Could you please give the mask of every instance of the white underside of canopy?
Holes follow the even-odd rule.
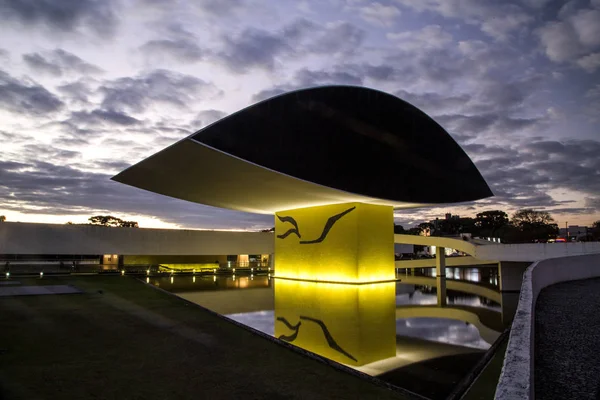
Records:
[[[134,165],[112,178],[116,181],[153,192],[193,202],[217,207],[262,214],[272,214],[278,211],[325,205],[354,202],[393,206],[397,208],[415,208],[426,204],[406,203],[381,199],[355,194],[313,183],[271,170],[241,159],[187,138]]]

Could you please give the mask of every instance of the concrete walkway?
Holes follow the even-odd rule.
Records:
[[[535,358],[534,374],[536,399],[600,399],[600,278],[560,283],[550,286],[541,291],[536,303],[535,320]]]

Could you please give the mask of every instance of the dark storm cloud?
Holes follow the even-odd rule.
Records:
[[[46,73],[58,77],[66,73],[93,74],[103,73],[101,69],[85,61],[79,57],[62,49],[55,49],[54,51],[48,52],[46,56],[36,53],[23,54],[23,59],[30,68],[36,72],[41,73]]]
[[[159,60],[169,58],[178,61],[190,63],[200,61],[205,58],[208,53],[209,55],[209,50],[200,48],[199,45],[188,39],[176,39],[172,40],[164,39],[159,40],[152,40],[147,42],[139,48],[149,60]]]
[[[41,27],[60,32],[70,32],[82,28],[90,28],[99,35],[112,35],[118,22],[112,0],[63,0],[59,1],[47,0],[0,0],[0,13],[3,17],[3,21],[10,22],[17,22],[30,27]]]
[[[22,114],[39,115],[55,112],[63,108],[64,104],[59,98],[37,83],[30,81],[24,81],[16,79],[4,72],[0,70],[0,106],[9,111]]]
[[[124,185],[110,180],[110,175],[99,173],[80,171],[68,165],[57,165],[33,159],[31,163],[24,163],[0,161],[0,208],[22,212],[68,215],[86,213],[93,215],[98,212],[107,212],[117,215],[141,214],[158,217],[164,221],[195,227],[228,228],[261,228],[273,226],[273,216],[257,215],[218,209],[182,201],[151,193]],[[109,163],[104,167],[119,169],[126,166],[122,163]]]
[[[126,126],[138,125],[141,121],[126,114],[126,113],[113,110],[105,110],[97,109],[89,112],[85,111],[72,112],[70,121],[76,124],[91,125],[97,125],[106,123],[108,124]]]
[[[154,102],[185,108],[193,101],[207,96],[213,96],[220,93],[213,85],[193,76],[166,70],[156,70],[136,77],[128,77],[104,82],[99,90],[104,96],[101,108],[113,110],[135,112],[142,112]]]

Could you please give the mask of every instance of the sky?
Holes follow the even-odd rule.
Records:
[[[85,223],[91,215],[108,214],[139,222],[140,227],[253,230],[273,227],[273,217],[219,209],[165,197],[111,181],[113,175],[221,118],[258,101],[289,90],[328,84],[344,84],[365,86],[391,93],[420,108],[445,128],[473,160],[496,196],[468,204],[396,211],[396,221],[408,227],[450,212],[464,216],[498,208],[510,214],[523,207],[549,211],[560,225],[589,225],[600,218],[600,0],[570,1],[528,0],[500,1],[466,0],[305,0],[204,0],[184,1],[140,0],[0,0],[0,214],[14,222]]]

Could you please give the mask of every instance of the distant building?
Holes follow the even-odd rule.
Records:
[[[571,225],[566,228],[559,228],[559,237],[567,239],[571,241],[576,241],[586,237],[590,229],[587,226]]]

